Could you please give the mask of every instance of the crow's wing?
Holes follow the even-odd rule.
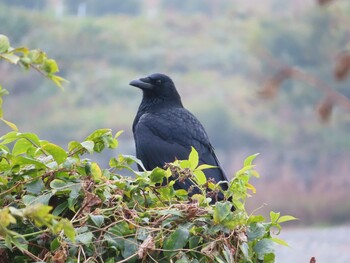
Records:
[[[227,180],[227,179],[220,165],[203,127],[196,117],[187,110],[183,108],[170,108],[154,112],[144,113],[139,119],[134,128],[134,134],[136,145],[136,153],[138,158],[141,159],[146,169],[150,170],[158,166],[163,167],[165,162],[171,162],[177,159],[187,159],[189,155],[192,146],[198,151],[200,164],[208,164],[218,166],[218,168],[208,169],[204,171],[208,179],[212,178],[217,182]]]

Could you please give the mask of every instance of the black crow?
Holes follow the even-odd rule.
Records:
[[[143,90],[143,98],[132,126],[136,147],[136,157],[141,160],[147,170],[151,170],[157,167],[164,167],[165,163],[172,162],[176,160],[183,160],[188,158],[192,146],[198,151],[199,157],[199,164],[208,164],[218,167],[204,170],[207,179],[212,178],[215,182],[224,181],[228,181],[226,176],[216,156],[207,134],[201,123],[193,114],[183,107],[180,96],[177,91],[173,82],[167,75],[156,73],[147,77],[134,80],[129,84]],[[188,189],[193,184],[187,179],[185,182],[175,181],[174,189]],[[224,198],[221,192],[218,196],[219,201]],[[225,190],[227,189],[227,183],[220,186]]]

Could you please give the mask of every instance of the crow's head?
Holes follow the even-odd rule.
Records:
[[[172,80],[167,76],[163,74],[159,73],[155,73],[146,77],[134,80],[129,83],[132,87],[133,86],[140,88],[143,92],[144,99],[150,99],[154,100],[154,99],[165,102],[177,102],[181,104],[181,99],[178,93]]]

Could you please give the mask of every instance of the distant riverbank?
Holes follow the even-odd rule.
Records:
[[[346,226],[317,228],[305,228],[283,229],[281,234],[277,237],[284,239],[288,243],[290,247],[286,247],[280,246],[276,247],[276,263],[309,263],[312,256],[315,257],[317,263],[350,263],[350,225]]]

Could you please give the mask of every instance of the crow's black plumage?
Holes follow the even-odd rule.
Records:
[[[156,167],[163,167],[166,162],[172,162],[176,159],[181,160],[188,158],[192,146],[198,151],[200,164],[207,164],[217,166],[217,168],[207,169],[204,172],[207,178],[213,178],[216,182],[228,180],[215,154],[206,132],[200,122],[194,115],[184,108],[179,95],[172,80],[167,75],[156,73],[144,78],[131,81],[130,85],[140,88],[143,92],[143,97],[133,124],[133,130],[136,147],[136,155],[142,162],[147,170],[151,170]],[[191,182],[187,180],[184,182],[176,182],[174,186],[177,189],[187,189],[191,186]],[[222,184],[222,189],[227,189],[227,184]],[[218,199],[222,199],[221,193]]]

